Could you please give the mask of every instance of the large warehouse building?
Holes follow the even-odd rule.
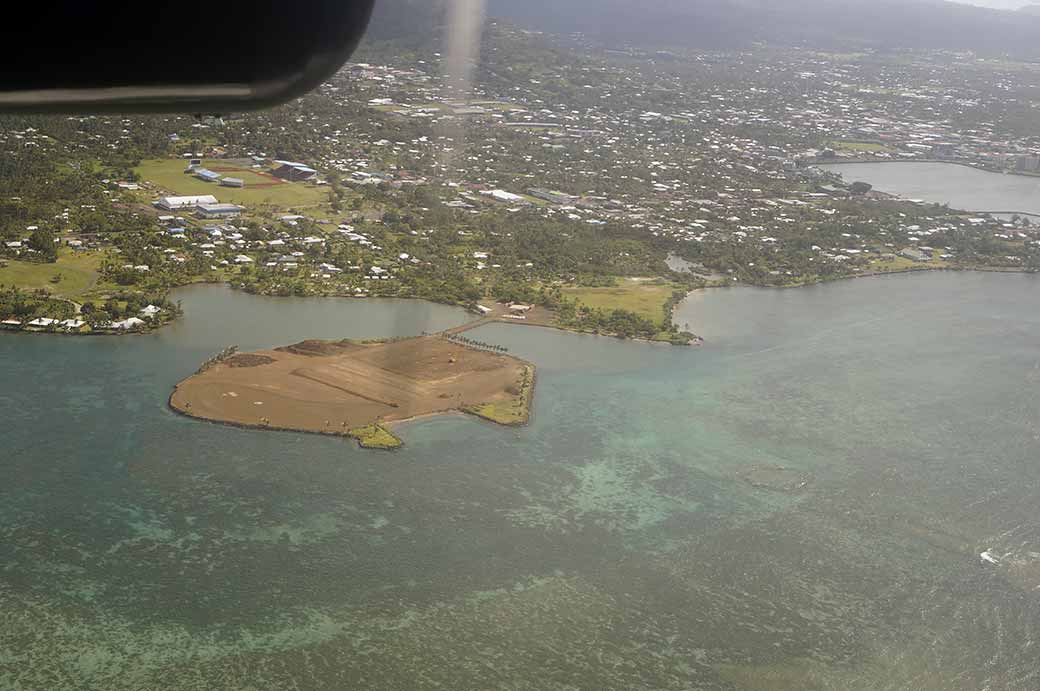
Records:
[[[238,216],[244,209],[244,207],[232,204],[222,203],[205,203],[196,205],[196,213],[199,217],[206,218],[224,218]]]
[[[316,170],[302,163],[277,160],[274,162],[280,165],[271,171],[271,175],[291,181],[302,181],[311,179],[317,174]]]
[[[219,201],[212,195],[197,195],[193,196],[176,196],[164,197],[153,203],[160,208],[171,211],[195,207],[202,204],[215,204]]]

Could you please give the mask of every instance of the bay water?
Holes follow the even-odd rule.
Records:
[[[707,340],[700,349],[661,346],[499,323],[472,333],[536,363],[538,370],[532,424],[512,430],[462,416],[423,419],[396,428],[406,445],[397,452],[365,451],[345,439],[239,429],[183,418],[165,406],[173,385],[227,344],[247,350],[316,338],[375,338],[440,330],[470,318],[458,309],[411,301],[262,298],[211,285],[182,289],[185,319],[153,334],[119,338],[0,334],[0,688],[195,689],[232,688],[371,689],[1034,689],[1040,687],[1040,517],[1040,314],[1037,276],[930,272],[783,290],[733,288],[694,292],[675,317]],[[796,486],[748,482],[755,473],[787,473],[801,479]],[[986,549],[1000,562],[981,562]]]

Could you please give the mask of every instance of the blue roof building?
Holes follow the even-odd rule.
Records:
[[[218,173],[202,168],[196,168],[193,172],[196,177],[208,182],[214,182],[220,179],[221,175]]]

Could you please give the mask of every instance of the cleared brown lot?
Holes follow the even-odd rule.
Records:
[[[240,425],[336,434],[375,423],[396,421],[486,403],[517,400],[526,364],[511,356],[474,349],[434,336],[371,344],[351,342],[307,341],[288,347],[237,355],[179,383],[170,398],[172,408],[194,417]]]

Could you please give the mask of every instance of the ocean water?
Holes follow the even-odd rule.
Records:
[[[244,430],[190,420],[168,411],[165,397],[205,358],[231,343],[250,349],[317,337],[379,337],[437,330],[466,320],[462,311],[413,301],[271,300],[210,286],[181,290],[185,320],[153,335],[110,339],[0,334],[0,688],[154,689],[1040,689],[1040,517],[1040,311],[1035,307],[1040,278],[1019,275],[914,274],[787,290],[736,288],[694,293],[676,315],[708,340],[702,349],[657,346],[513,325],[484,326],[474,337],[502,344],[539,365],[532,424],[509,430],[462,416],[426,419],[399,427],[406,448],[394,453],[362,451],[349,441],[310,435]],[[747,482],[751,472],[781,473],[805,481],[803,488]],[[979,563],[988,548],[1001,563]]]

